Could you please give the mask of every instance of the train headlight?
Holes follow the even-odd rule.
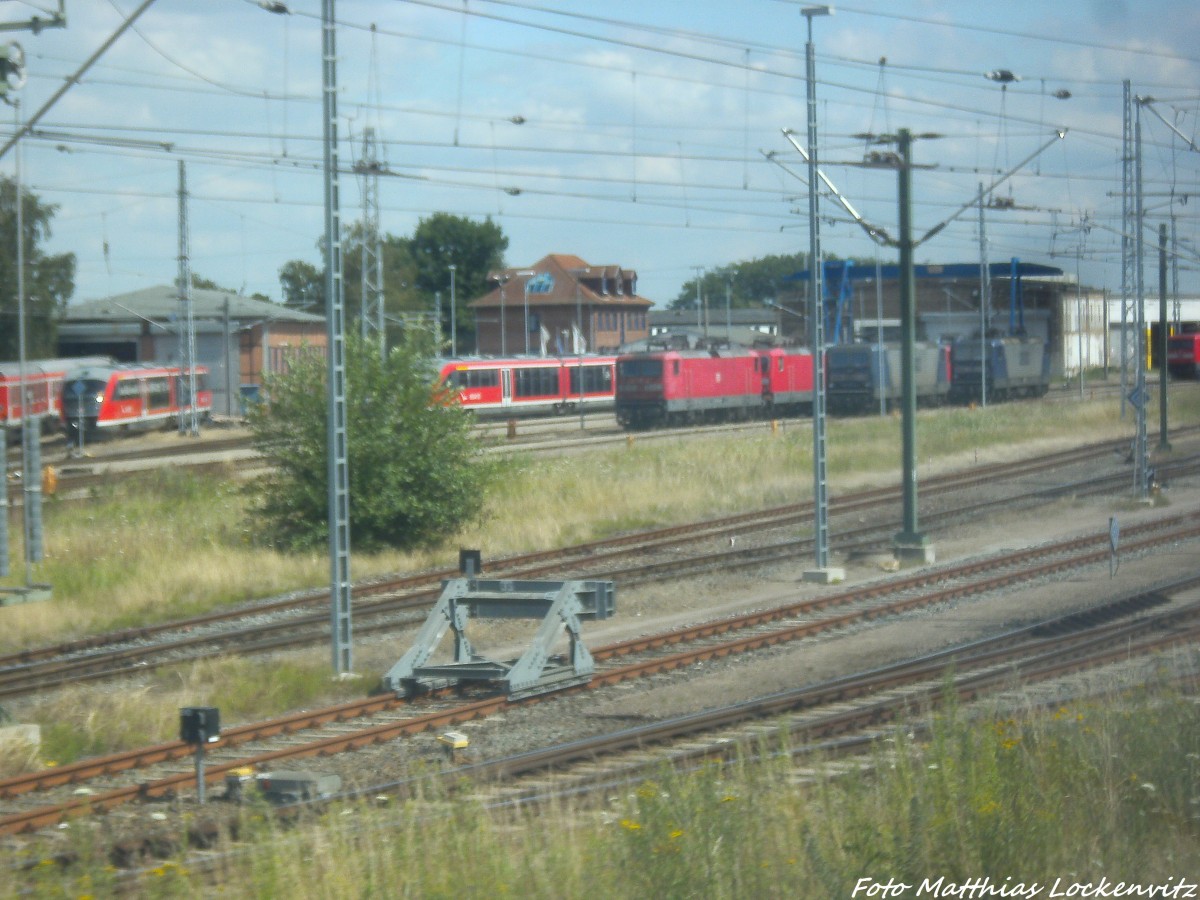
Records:
[[[104,396],[103,392],[98,392],[95,396],[95,403],[100,404],[103,402]]]

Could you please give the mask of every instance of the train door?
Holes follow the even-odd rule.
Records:
[[[512,406],[512,370],[509,368],[501,368],[501,406],[505,408]]]

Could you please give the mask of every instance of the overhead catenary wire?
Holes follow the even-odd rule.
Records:
[[[738,124],[736,113],[725,121],[683,123],[683,128],[695,136],[686,138],[684,143],[676,139],[668,150],[668,138],[652,114],[644,118],[634,106],[630,115],[635,121],[636,140],[626,155],[631,161],[626,171],[630,172],[627,194],[640,200],[643,190],[653,193],[656,179],[648,176],[642,168],[642,161],[650,159],[660,147],[658,156],[663,159],[672,159],[678,164],[682,174],[676,185],[678,199],[681,192],[688,214],[689,224],[696,225],[700,216],[708,209],[721,209],[712,190],[714,183],[722,190],[739,182],[745,187],[752,171],[745,149],[748,135],[745,119]],[[598,199],[605,202],[611,198],[601,196],[602,192],[590,188],[574,189],[570,186],[586,184],[579,175],[566,171],[572,158],[585,159],[590,157],[594,159],[615,158],[609,149],[597,149],[602,142],[597,139],[596,146],[579,148],[573,152],[565,152],[558,156],[552,168],[559,169],[557,187],[541,180],[535,182],[533,172],[522,172],[525,161],[515,154],[546,152],[547,146],[538,146],[544,133],[538,135],[539,140],[523,141],[524,147],[509,147],[506,141],[496,139],[496,124],[502,120],[493,114],[459,119],[456,111],[452,107],[434,111],[413,111],[431,115],[451,115],[455,122],[479,121],[486,122],[493,135],[493,141],[474,142],[486,146],[492,165],[471,165],[428,167],[435,177],[429,180],[430,185],[452,184],[457,181],[465,184],[481,172],[490,173],[493,190],[506,190],[506,185],[529,195],[552,196],[567,200],[574,198],[585,200]],[[734,85],[731,79],[714,71],[702,71],[699,77],[691,77],[689,83],[705,84],[728,91],[742,88],[744,108],[748,108],[751,97],[768,96],[760,89],[777,75],[770,69],[784,67],[788,57],[769,58],[776,48],[759,49],[757,45],[740,40],[733,42],[714,40],[705,45],[718,50],[700,56],[712,56],[714,52],[729,56],[728,62],[741,64],[735,68],[721,62],[722,69],[740,68],[739,85]],[[627,73],[631,83],[637,83],[640,92],[642,80],[659,77],[635,61],[633,65],[617,69]],[[1070,184],[1111,180],[1098,172],[1072,166],[1076,170],[1070,173]],[[237,152],[225,158],[223,150],[201,150],[197,148],[198,158],[207,158],[215,164],[226,158],[230,166],[242,165],[237,160]],[[387,141],[384,146],[430,148],[453,146],[449,140],[412,143]],[[708,137],[699,133],[706,128],[712,129],[710,145],[718,148],[724,140],[728,152],[695,152]],[[1027,117],[1013,115],[1004,121],[1016,126],[1042,121],[1043,116]],[[724,165],[727,178],[714,180],[704,167],[710,165]],[[1047,173],[1045,185],[1062,184],[1061,171]],[[1114,136],[1104,134],[1102,127],[1095,130],[1096,143],[1102,146]],[[514,212],[519,202],[503,203],[507,195],[498,195],[497,199],[506,206],[505,213]],[[756,68],[752,84],[748,48],[754,48]],[[463,16],[457,2],[442,7],[456,15]],[[528,128],[540,127],[551,128],[549,120],[539,123],[532,117]],[[405,171],[415,173],[426,168],[419,160],[414,159],[412,168]],[[881,97],[877,95],[873,98],[877,106],[882,101],[890,107],[890,93]],[[278,166],[278,162],[248,162],[244,165]],[[736,169],[726,160],[731,160],[740,164],[740,179],[735,180]],[[186,148],[179,147],[174,152],[192,158]],[[1085,137],[1084,131],[1073,127],[1073,134],[1081,138]],[[502,4],[511,8],[527,8],[528,4]],[[619,174],[614,173],[612,184],[620,184]],[[918,209],[933,208],[925,206],[918,197]],[[285,110],[293,108],[293,101],[284,103]],[[948,165],[943,171],[950,174],[956,170]],[[368,105],[372,109],[384,107],[382,103]],[[994,110],[985,117],[995,122]],[[777,89],[772,95],[779,96],[786,92]],[[558,127],[569,128],[571,124],[565,121]],[[235,141],[228,149],[240,150]],[[464,144],[463,149],[471,149],[461,139],[461,134],[458,142]],[[859,105],[865,110],[870,107],[864,101]],[[594,127],[594,121],[588,120],[588,130]],[[462,38],[462,24],[456,23],[460,29],[460,42]],[[903,71],[903,65],[896,65],[896,71]],[[966,109],[972,108],[970,103],[961,105]],[[764,73],[763,80],[757,75],[759,71]],[[263,104],[260,93],[256,102]],[[858,97],[865,97],[867,93],[859,92]],[[741,153],[734,149],[739,142]],[[681,34],[677,30],[671,29],[672,34]],[[785,70],[780,77],[789,77]],[[1014,130],[1008,128],[1010,139]],[[759,193],[751,192],[756,200]],[[972,114],[979,115],[979,110],[975,109]],[[521,27],[537,27],[529,24]],[[885,202],[881,198],[873,202]],[[607,17],[599,16],[602,21]]]

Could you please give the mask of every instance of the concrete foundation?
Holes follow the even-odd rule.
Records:
[[[844,568],[838,567],[827,567],[823,568],[808,570],[803,573],[802,580],[807,583],[830,584],[835,584],[844,582],[845,578],[845,572]]]
[[[928,565],[935,562],[936,557],[933,545],[928,542],[921,536],[918,540],[903,540],[897,539],[893,544],[893,555],[901,567],[920,565]]]
[[[49,600],[52,596],[51,586],[47,584],[35,584],[30,586],[20,587],[0,587],[0,607]]]

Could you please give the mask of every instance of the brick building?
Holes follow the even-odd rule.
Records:
[[[593,266],[573,255],[552,253],[528,268],[509,268],[488,274],[493,290],[469,303],[475,318],[478,354],[487,355],[521,355],[548,356],[589,352],[615,352],[622,345],[648,337],[647,311],[653,302],[637,294],[637,272],[614,265]]]

